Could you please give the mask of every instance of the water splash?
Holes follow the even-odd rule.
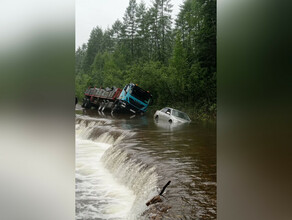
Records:
[[[157,194],[157,185],[158,177],[155,167],[150,167],[135,159],[122,148],[120,142],[136,134],[129,131],[123,131],[111,126],[109,120],[92,120],[88,118],[77,117],[76,122],[76,203],[76,219],[91,219],[95,218],[104,219],[139,219],[140,214],[146,209],[145,201]]]
[[[146,207],[145,202],[157,194],[157,188],[158,176],[155,171],[155,167],[149,167],[141,162],[131,158],[126,152],[120,149],[118,145],[113,145],[105,152],[101,159],[105,165],[105,166],[119,181],[121,183],[131,189],[136,197],[130,212],[129,211],[128,219],[134,219],[145,211]]]

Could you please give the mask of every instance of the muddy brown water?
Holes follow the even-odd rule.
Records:
[[[151,115],[131,117],[126,115],[120,116],[112,116],[109,114],[102,115],[95,110],[82,110],[80,109],[76,111],[76,125],[82,121],[86,121],[85,126],[92,121],[97,121],[101,120],[103,123],[96,125],[95,131],[90,133],[87,138],[94,140],[105,133],[109,133],[113,139],[117,139],[123,132],[127,132],[132,135],[125,136],[118,144],[115,144],[115,150],[120,149],[126,154],[127,158],[123,163],[130,160],[127,166],[134,166],[133,163],[137,163],[140,166],[138,170],[127,168],[125,164],[121,167],[121,163],[112,165],[116,161],[109,162],[106,157],[102,159],[105,164],[105,169],[116,178],[123,178],[127,179],[146,169],[153,168],[155,173],[155,183],[151,182],[151,187],[155,187],[158,193],[170,179],[171,183],[167,188],[163,196],[164,203],[172,207],[164,214],[162,214],[163,219],[216,219],[216,122],[200,122],[194,121],[189,124],[183,125],[171,125],[168,123],[156,123]],[[135,206],[135,202],[140,204],[139,213],[137,208],[128,209],[132,212],[129,219],[155,219],[156,213],[148,213],[142,217],[141,212],[141,207],[147,211],[148,207],[143,203],[147,195],[143,195],[140,200],[136,199],[132,205]],[[138,195],[147,185],[143,186],[135,185],[135,178],[126,184],[126,180],[119,181]],[[115,173],[115,169],[129,169],[128,173],[133,171],[133,174],[126,177],[119,176],[122,172]],[[82,205],[83,209],[76,209],[77,215],[82,212],[82,219],[95,219],[93,218],[86,218],[86,206]],[[78,198],[83,195],[76,193],[77,204],[78,206]],[[112,160],[119,160],[118,156],[114,156]],[[102,156],[107,157],[111,153],[108,153]],[[81,181],[87,180],[77,180],[77,184]],[[135,177],[138,182],[139,176]],[[150,198],[155,192],[147,197]],[[97,219],[107,219],[101,217]],[[131,184],[136,186],[132,188]],[[113,166],[111,170],[109,166]]]

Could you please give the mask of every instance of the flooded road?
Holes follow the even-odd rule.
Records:
[[[122,117],[107,115],[99,115],[96,110],[89,110],[85,111],[79,110],[76,114],[76,219],[216,219],[216,123],[196,122],[181,126],[157,123],[153,119],[152,115],[131,118],[127,116]],[[159,207],[147,207],[145,203],[159,193],[162,188],[170,179],[171,183],[165,190],[162,204],[169,207],[167,212],[160,212]]]

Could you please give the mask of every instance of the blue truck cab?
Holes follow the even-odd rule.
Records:
[[[138,113],[142,113],[146,112],[148,106],[152,98],[152,96],[149,92],[144,90],[137,85],[138,84],[128,83],[123,89],[119,97],[118,96],[118,101],[114,110],[117,110],[127,112],[131,112],[135,114]]]

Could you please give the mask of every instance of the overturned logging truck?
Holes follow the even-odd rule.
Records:
[[[89,108],[94,107],[98,109],[98,111],[104,111],[109,110],[113,113],[123,112],[126,113],[131,113],[136,114],[141,113],[141,114],[145,113],[152,99],[152,95],[149,92],[142,89],[137,84],[129,83],[122,89],[114,87],[102,89],[104,88],[89,87],[84,93],[85,97],[84,96],[82,107],[89,109]]]

